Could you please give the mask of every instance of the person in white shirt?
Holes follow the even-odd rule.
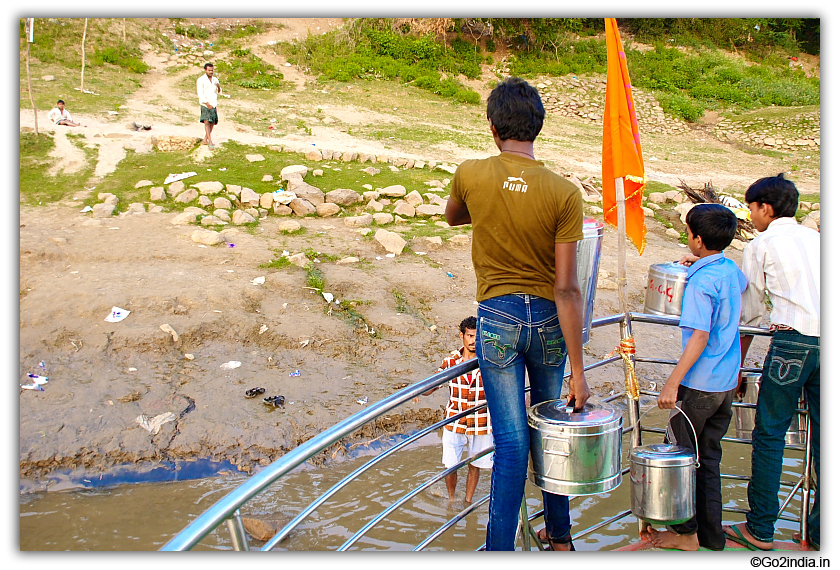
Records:
[[[73,127],[80,126],[80,123],[74,122],[70,113],[66,109],[64,100],[57,100],[57,107],[52,109],[48,114],[48,118],[55,124],[69,126]]]
[[[201,108],[200,117],[200,122],[204,123],[205,127],[205,137],[201,144],[207,144],[211,150],[215,148],[211,138],[211,134],[214,127],[218,122],[218,115],[217,111],[218,95],[221,91],[220,81],[214,75],[214,67],[212,63],[206,63],[204,66],[205,73],[197,79],[197,91]]]
[[[757,327],[765,312],[765,294],[773,307],[770,314],[773,337],[764,363],[756,409],[755,428],[752,435],[752,472],[748,490],[749,511],[745,523],[724,527],[728,537],[754,550],[772,550],[779,505],[779,492],[786,431],[790,425],[803,390],[809,411],[813,457],[817,483],[815,502],[807,520],[808,537],[794,535],[794,539],[819,549],[820,515],[820,233],[797,223],[794,216],[799,204],[799,194],[794,184],[780,175],[759,179],[748,188],[745,197],[753,223],[760,234],[744,248],[742,269],[749,281],[748,289],[743,293],[741,323]],[[753,337],[744,335],[741,342],[742,364]]]

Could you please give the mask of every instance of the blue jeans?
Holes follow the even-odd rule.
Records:
[[[752,437],[752,474],[748,489],[749,511],[746,516],[748,530],[757,539],[764,542],[773,541],[779,506],[779,492],[786,432],[789,428],[804,387],[811,425],[811,438],[814,467],[817,478],[817,487],[814,507],[808,517],[809,541],[818,546],[820,535],[820,495],[819,490],[820,450],[820,338],[803,335],[795,331],[775,331],[764,364],[756,411],[756,422]]]
[[[495,445],[486,544],[486,550],[514,550],[516,528],[526,480],[530,447],[530,437],[524,393],[526,368],[530,379],[532,405],[561,397],[566,356],[566,348],[554,301],[519,293],[499,296],[481,302],[478,308],[478,323],[476,349],[491,420]],[[570,533],[569,499],[565,496],[543,492],[546,528],[549,537],[555,541],[563,539]]]

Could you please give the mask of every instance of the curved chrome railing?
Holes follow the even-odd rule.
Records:
[[[161,550],[190,550],[212,531],[226,522],[231,532],[234,550],[250,550],[239,513],[240,507],[285,475],[303,463],[361,427],[431,389],[442,385],[452,379],[477,368],[477,360],[473,359],[445,370],[405,388],[336,424],[283,456],[250,478],[212,506],[171,539]],[[420,430],[375,457],[337,483],[304,509],[262,546],[261,550],[271,550],[322,504],[365,472],[386,458],[446,424],[474,412],[474,409],[465,411]],[[436,482],[481,456],[492,451],[491,448],[437,474],[402,497],[368,522],[338,549],[347,550],[369,530],[406,502]],[[414,550],[422,550],[462,519],[489,500],[489,495],[477,500],[430,534]],[[781,515],[799,488],[803,489],[802,513],[807,511],[806,496],[810,489],[810,478],[803,476],[788,495],[779,512],[781,518],[801,523],[805,516],[797,519]],[[630,321],[678,327],[680,318],[637,313],[630,313]],[[627,510],[575,534],[572,538],[578,538],[632,514]],[[593,320],[592,328],[624,323],[624,314],[618,314]],[[766,329],[755,327],[741,327],[741,333],[766,336],[771,333]],[[613,356],[585,366],[588,370],[621,360],[621,356]],[[637,356],[635,361],[662,364],[676,364],[676,360],[644,358]],[[635,429],[652,433],[665,432],[654,428],[643,428],[639,422],[638,427],[631,426],[624,429],[625,434]],[[541,516],[542,510],[527,516],[529,521]],[[750,441],[725,437],[726,441],[745,443]],[[609,401],[621,398],[625,394],[619,394],[603,399]],[[657,392],[642,390],[642,394],[656,396]],[[755,405],[734,403],[733,406],[750,407]],[[721,474],[724,477],[739,479],[744,477]],[[810,468],[806,453],[805,470]],[[734,508],[727,511],[743,512]],[[796,450],[802,447],[787,446]]]

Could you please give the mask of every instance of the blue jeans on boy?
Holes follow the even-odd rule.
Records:
[[[808,540],[815,545],[819,545],[820,535],[820,494],[819,490],[820,450],[820,338],[803,335],[795,331],[778,330],[774,334],[764,364],[756,411],[756,422],[752,437],[752,474],[748,489],[748,498],[750,510],[746,515],[747,529],[756,539],[765,542],[773,541],[779,506],[779,492],[786,432],[790,425],[804,387],[811,425],[811,438],[814,467],[817,478],[817,488],[814,506],[808,518]]]
[[[492,475],[486,550],[514,550],[516,528],[527,475],[530,440],[524,391],[526,368],[530,379],[532,405],[560,398],[563,383],[566,349],[554,302],[534,295],[515,293],[487,299],[479,304],[476,350],[493,427],[495,451]],[[570,533],[569,500],[566,496],[543,492],[546,528],[549,538],[559,542]]]

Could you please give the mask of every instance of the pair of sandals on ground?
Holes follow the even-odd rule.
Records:
[[[276,396],[268,396],[263,399],[264,403],[276,407],[284,407],[285,401],[285,397],[282,395],[278,395]],[[259,387],[246,390],[245,395],[246,398],[250,399],[262,394],[265,392],[265,388]]]

